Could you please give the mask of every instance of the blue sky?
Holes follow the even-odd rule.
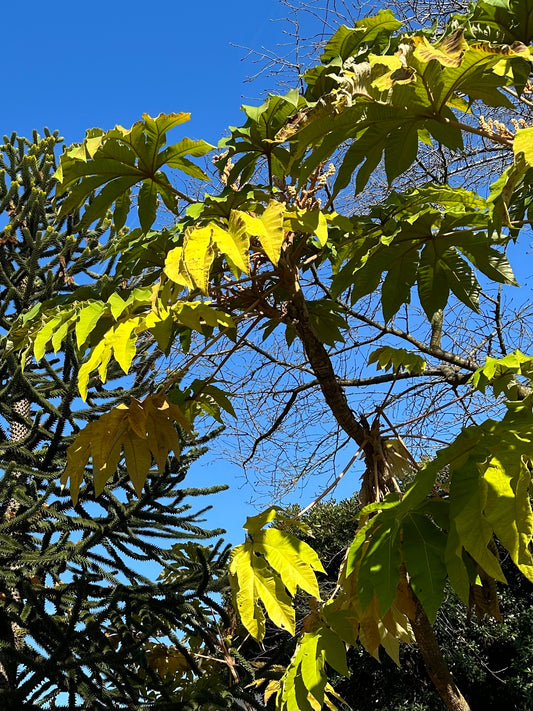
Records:
[[[226,125],[240,121],[239,106],[258,97],[263,87],[261,82],[245,85],[243,80],[257,69],[251,62],[241,61],[246,53],[231,44],[259,49],[263,46],[273,49],[283,37],[283,23],[270,21],[287,14],[277,0],[241,0],[184,2],[180,0],[161,0],[152,4],[135,0],[94,0],[89,4],[60,0],[50,3],[28,0],[10,30],[4,33],[3,54],[8,69],[4,77],[4,99],[1,120],[1,136],[14,130],[21,134],[29,134],[33,128],[59,129],[68,142],[80,140],[88,127],[110,128],[117,123],[129,126],[145,112],[152,114],[186,111],[192,113],[192,121],[187,128],[192,137],[217,141]]]

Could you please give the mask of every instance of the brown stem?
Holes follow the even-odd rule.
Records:
[[[340,427],[363,449],[367,443],[366,430],[358,421],[349,407],[343,388],[335,373],[329,356],[322,342],[315,332],[310,320],[304,295],[300,287],[298,276],[295,269],[286,266],[284,275],[287,281],[291,283],[293,313],[287,315],[292,318],[296,332],[302,343],[305,352],[326,401]]]
[[[429,676],[447,708],[451,711],[470,711],[470,706],[457,687],[439,646],[428,618],[420,602],[413,593],[416,606],[416,613],[411,622],[416,641],[420,650]]]
[[[357,420],[349,406],[343,388],[336,376],[328,353],[312,327],[304,296],[300,286],[297,270],[285,261],[282,265],[286,284],[290,287],[292,294],[291,304],[293,313],[289,313],[308,359],[327,403],[338,424],[364,450],[368,476],[363,478],[362,487],[374,488],[374,495],[379,496],[379,490],[383,491],[381,466],[383,461],[379,454],[380,439],[372,437],[370,432]],[[412,623],[415,638],[420,649],[430,678],[449,711],[470,711],[470,707],[455,684],[437,641],[428,618],[420,602],[413,593],[413,598],[416,604],[416,613]],[[369,483],[372,475],[376,480],[373,487]]]

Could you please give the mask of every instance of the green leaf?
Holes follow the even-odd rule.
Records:
[[[312,633],[304,636],[301,642],[300,665],[300,675],[303,685],[307,691],[307,699],[313,708],[319,711],[323,707],[326,677],[324,670],[324,656],[323,652],[320,648],[320,638],[319,633]]]
[[[157,184],[152,180],[144,180],[138,194],[138,213],[141,226],[144,232],[148,232],[150,229],[156,218],[157,208]]]
[[[404,370],[410,373],[414,373],[419,374],[423,373],[427,365],[425,360],[419,355],[400,348],[394,348],[387,346],[383,346],[373,351],[368,358],[368,364],[377,363],[378,369],[390,370],[397,372]]]
[[[416,159],[418,152],[418,134],[419,126],[413,122],[406,125],[401,125],[390,133],[385,148],[385,170],[389,184],[391,184],[394,178],[404,173],[412,164]]]
[[[406,566],[414,592],[420,600],[431,622],[433,622],[444,598],[445,584],[447,573],[444,556],[447,538],[445,533],[434,525],[429,518],[424,515],[413,513],[403,519],[402,524],[403,536],[402,545]]]
[[[453,589],[466,606],[470,606],[470,581],[467,569],[463,559],[463,547],[461,542],[454,522],[452,520],[448,533],[445,554],[445,560],[447,572],[450,584]]]
[[[382,615],[390,608],[396,595],[396,590],[400,577],[401,553],[400,548],[399,523],[396,519],[383,524],[371,533],[369,546],[361,558],[358,577],[358,590],[361,606],[364,611],[371,602],[376,593]]]
[[[365,43],[369,43],[376,39],[380,33],[390,34],[401,27],[402,23],[395,18],[393,12],[388,10],[380,10],[375,16],[364,18],[355,22],[354,28],[349,28],[342,24],[327,44],[321,57],[321,62],[326,63],[332,60],[337,56],[341,56],[343,60],[357,53],[358,48]]]
[[[181,168],[181,161],[187,154],[196,157],[201,157],[214,149],[214,146],[202,140],[192,140],[184,137],[181,141],[168,147],[159,154],[155,167],[158,169],[165,164],[172,168]]]
[[[423,248],[420,258],[420,262],[417,275],[418,292],[421,304],[429,320],[433,318],[434,314],[444,309],[448,300],[449,292],[449,284],[440,261],[441,257],[440,251],[436,246],[433,240]]]
[[[330,667],[340,674],[346,677],[350,677],[350,671],[347,664],[346,653],[346,648],[342,639],[329,627],[322,627],[320,630],[320,646],[324,652],[326,661]]]
[[[419,257],[417,247],[413,242],[412,244],[407,244],[402,252],[397,252],[388,272],[383,282],[381,293],[382,312],[386,323],[397,313],[401,306],[410,302],[410,292],[416,280]]]
[[[59,196],[69,193],[61,203],[60,215],[64,216],[83,206],[86,201],[91,199],[82,217],[82,226],[106,216],[107,211],[115,205],[115,231],[120,230],[125,223],[130,206],[130,192],[134,185],[141,184],[138,197],[138,211],[142,228],[146,233],[155,220],[157,205],[157,193],[160,193],[167,207],[175,210],[175,198],[170,181],[160,170],[167,160],[169,167],[178,169],[190,176],[203,180],[207,177],[202,169],[189,160],[185,155],[198,156],[204,155],[211,147],[205,142],[186,139],[160,152],[166,141],[166,132],[190,118],[190,114],[161,114],[154,118],[144,113],[143,120],[136,123],[129,129],[118,126],[108,132],[90,130],[82,144],[75,144],[62,155],[56,177],[59,183],[57,192]]]
[[[488,492],[488,485],[481,473],[477,462],[473,459],[469,459],[464,465],[456,469],[452,476],[450,488],[450,518],[454,521],[459,539],[466,550],[488,575],[499,581],[507,582],[498,561],[488,547],[493,537],[493,530],[484,513]]]

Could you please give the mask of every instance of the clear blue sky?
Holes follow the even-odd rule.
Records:
[[[130,125],[145,112],[152,114],[186,111],[192,113],[192,121],[187,127],[191,137],[217,141],[226,125],[240,121],[239,106],[259,95],[265,83],[242,84],[246,76],[254,73],[254,64],[242,60],[246,53],[230,45],[235,44],[259,49],[263,46],[273,49],[283,38],[283,23],[270,21],[287,14],[277,0],[200,0],[189,2],[181,0],[159,0],[153,3],[136,0],[94,0],[90,4],[61,0],[50,3],[40,0],[27,0],[3,34],[4,80],[1,136],[14,130],[21,134],[29,134],[33,128],[59,129],[68,142],[80,140],[88,127],[111,128],[114,124]]]

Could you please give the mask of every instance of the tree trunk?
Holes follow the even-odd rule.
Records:
[[[413,594],[416,605],[416,616],[411,622],[415,638],[423,658],[429,676],[447,708],[451,711],[470,711],[470,707],[456,685],[436,639],[430,622],[418,598]]]
[[[286,283],[290,284],[292,295],[292,313],[288,314],[301,341],[308,360],[320,386],[326,402],[338,424],[364,451],[367,465],[367,475],[366,487],[379,501],[387,490],[387,484],[382,471],[378,473],[379,453],[375,439],[370,434],[369,430],[359,422],[350,408],[343,388],[339,382],[327,351],[315,332],[310,321],[304,295],[300,287],[298,273],[287,263],[281,263]],[[469,705],[456,686],[436,639],[428,618],[420,602],[413,593],[416,604],[416,617],[411,621],[416,641],[421,651],[429,676],[447,708],[451,711],[470,711]]]

